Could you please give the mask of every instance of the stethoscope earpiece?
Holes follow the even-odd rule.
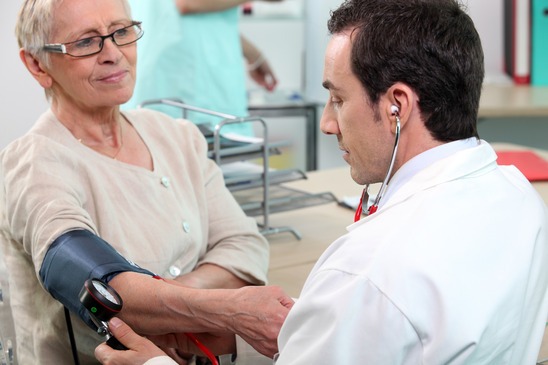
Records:
[[[392,115],[397,115],[399,114],[399,110],[398,106],[394,105],[391,106],[391,111]]]

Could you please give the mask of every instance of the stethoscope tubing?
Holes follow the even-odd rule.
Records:
[[[373,204],[367,209],[367,215],[372,214],[377,211],[380,202],[387,189],[388,183],[391,177],[396,158],[397,153],[398,149],[400,136],[401,132],[401,121],[399,116],[396,112],[395,116],[396,118],[396,123],[395,138],[394,147],[392,153],[391,159],[388,170],[383,181],[380,189],[375,199]],[[362,210],[362,205],[363,203],[367,204],[369,193],[368,195],[369,184],[367,184],[364,189],[358,210],[355,216],[355,221],[359,220]]]
[[[393,168],[394,166],[397,153],[399,144],[401,124],[401,121],[398,115],[396,115],[396,122],[395,141],[393,150],[390,163],[389,168],[378,193],[373,204],[373,206],[377,207],[382,197],[386,191],[388,183],[391,177]]]

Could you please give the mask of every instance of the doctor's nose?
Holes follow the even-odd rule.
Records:
[[[327,135],[335,135],[339,134],[338,122],[336,117],[336,113],[332,111],[328,103],[324,108],[321,118],[320,123],[320,128],[323,133]]]

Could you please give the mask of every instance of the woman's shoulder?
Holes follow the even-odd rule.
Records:
[[[46,110],[38,119],[31,129],[23,135],[12,141],[1,151],[2,157],[13,155],[16,156],[20,156],[32,154],[40,154],[52,149],[54,145],[61,144],[65,140],[70,137],[70,132],[58,123],[54,115],[50,110]]]
[[[166,143],[174,139],[179,142],[186,141],[193,141],[202,140],[204,137],[197,126],[189,120],[183,119],[177,119],[167,114],[155,110],[145,108],[123,111],[123,113],[130,123],[142,134],[157,139]]]
[[[123,111],[122,114],[138,129],[146,130],[151,129],[151,130],[180,131],[186,131],[189,129],[193,130],[198,129],[190,120],[174,118],[172,116],[153,109],[140,108],[131,110]]]
[[[78,165],[75,159],[75,154],[73,148],[77,142],[65,140],[56,136],[40,133],[40,131],[33,129],[26,134],[15,140],[0,152],[0,170],[9,171],[19,171],[31,168],[45,171],[53,166],[57,169],[65,168],[64,172],[77,171]]]

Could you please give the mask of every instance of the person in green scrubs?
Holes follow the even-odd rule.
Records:
[[[240,4],[246,0],[130,0],[133,18],[143,22],[144,35],[138,48],[137,82],[133,96],[122,108],[133,109],[143,102],[151,99],[168,98],[180,99],[186,104],[238,116],[247,116],[246,67],[252,78],[268,90],[274,89],[277,81],[268,64],[257,48],[241,36],[238,27]],[[229,132],[245,135],[253,135],[252,123],[231,124],[221,128],[222,135]],[[189,112],[187,118],[197,124],[209,124],[211,128],[223,120],[206,114]],[[174,117],[182,117],[182,109],[170,106],[152,106]]]

